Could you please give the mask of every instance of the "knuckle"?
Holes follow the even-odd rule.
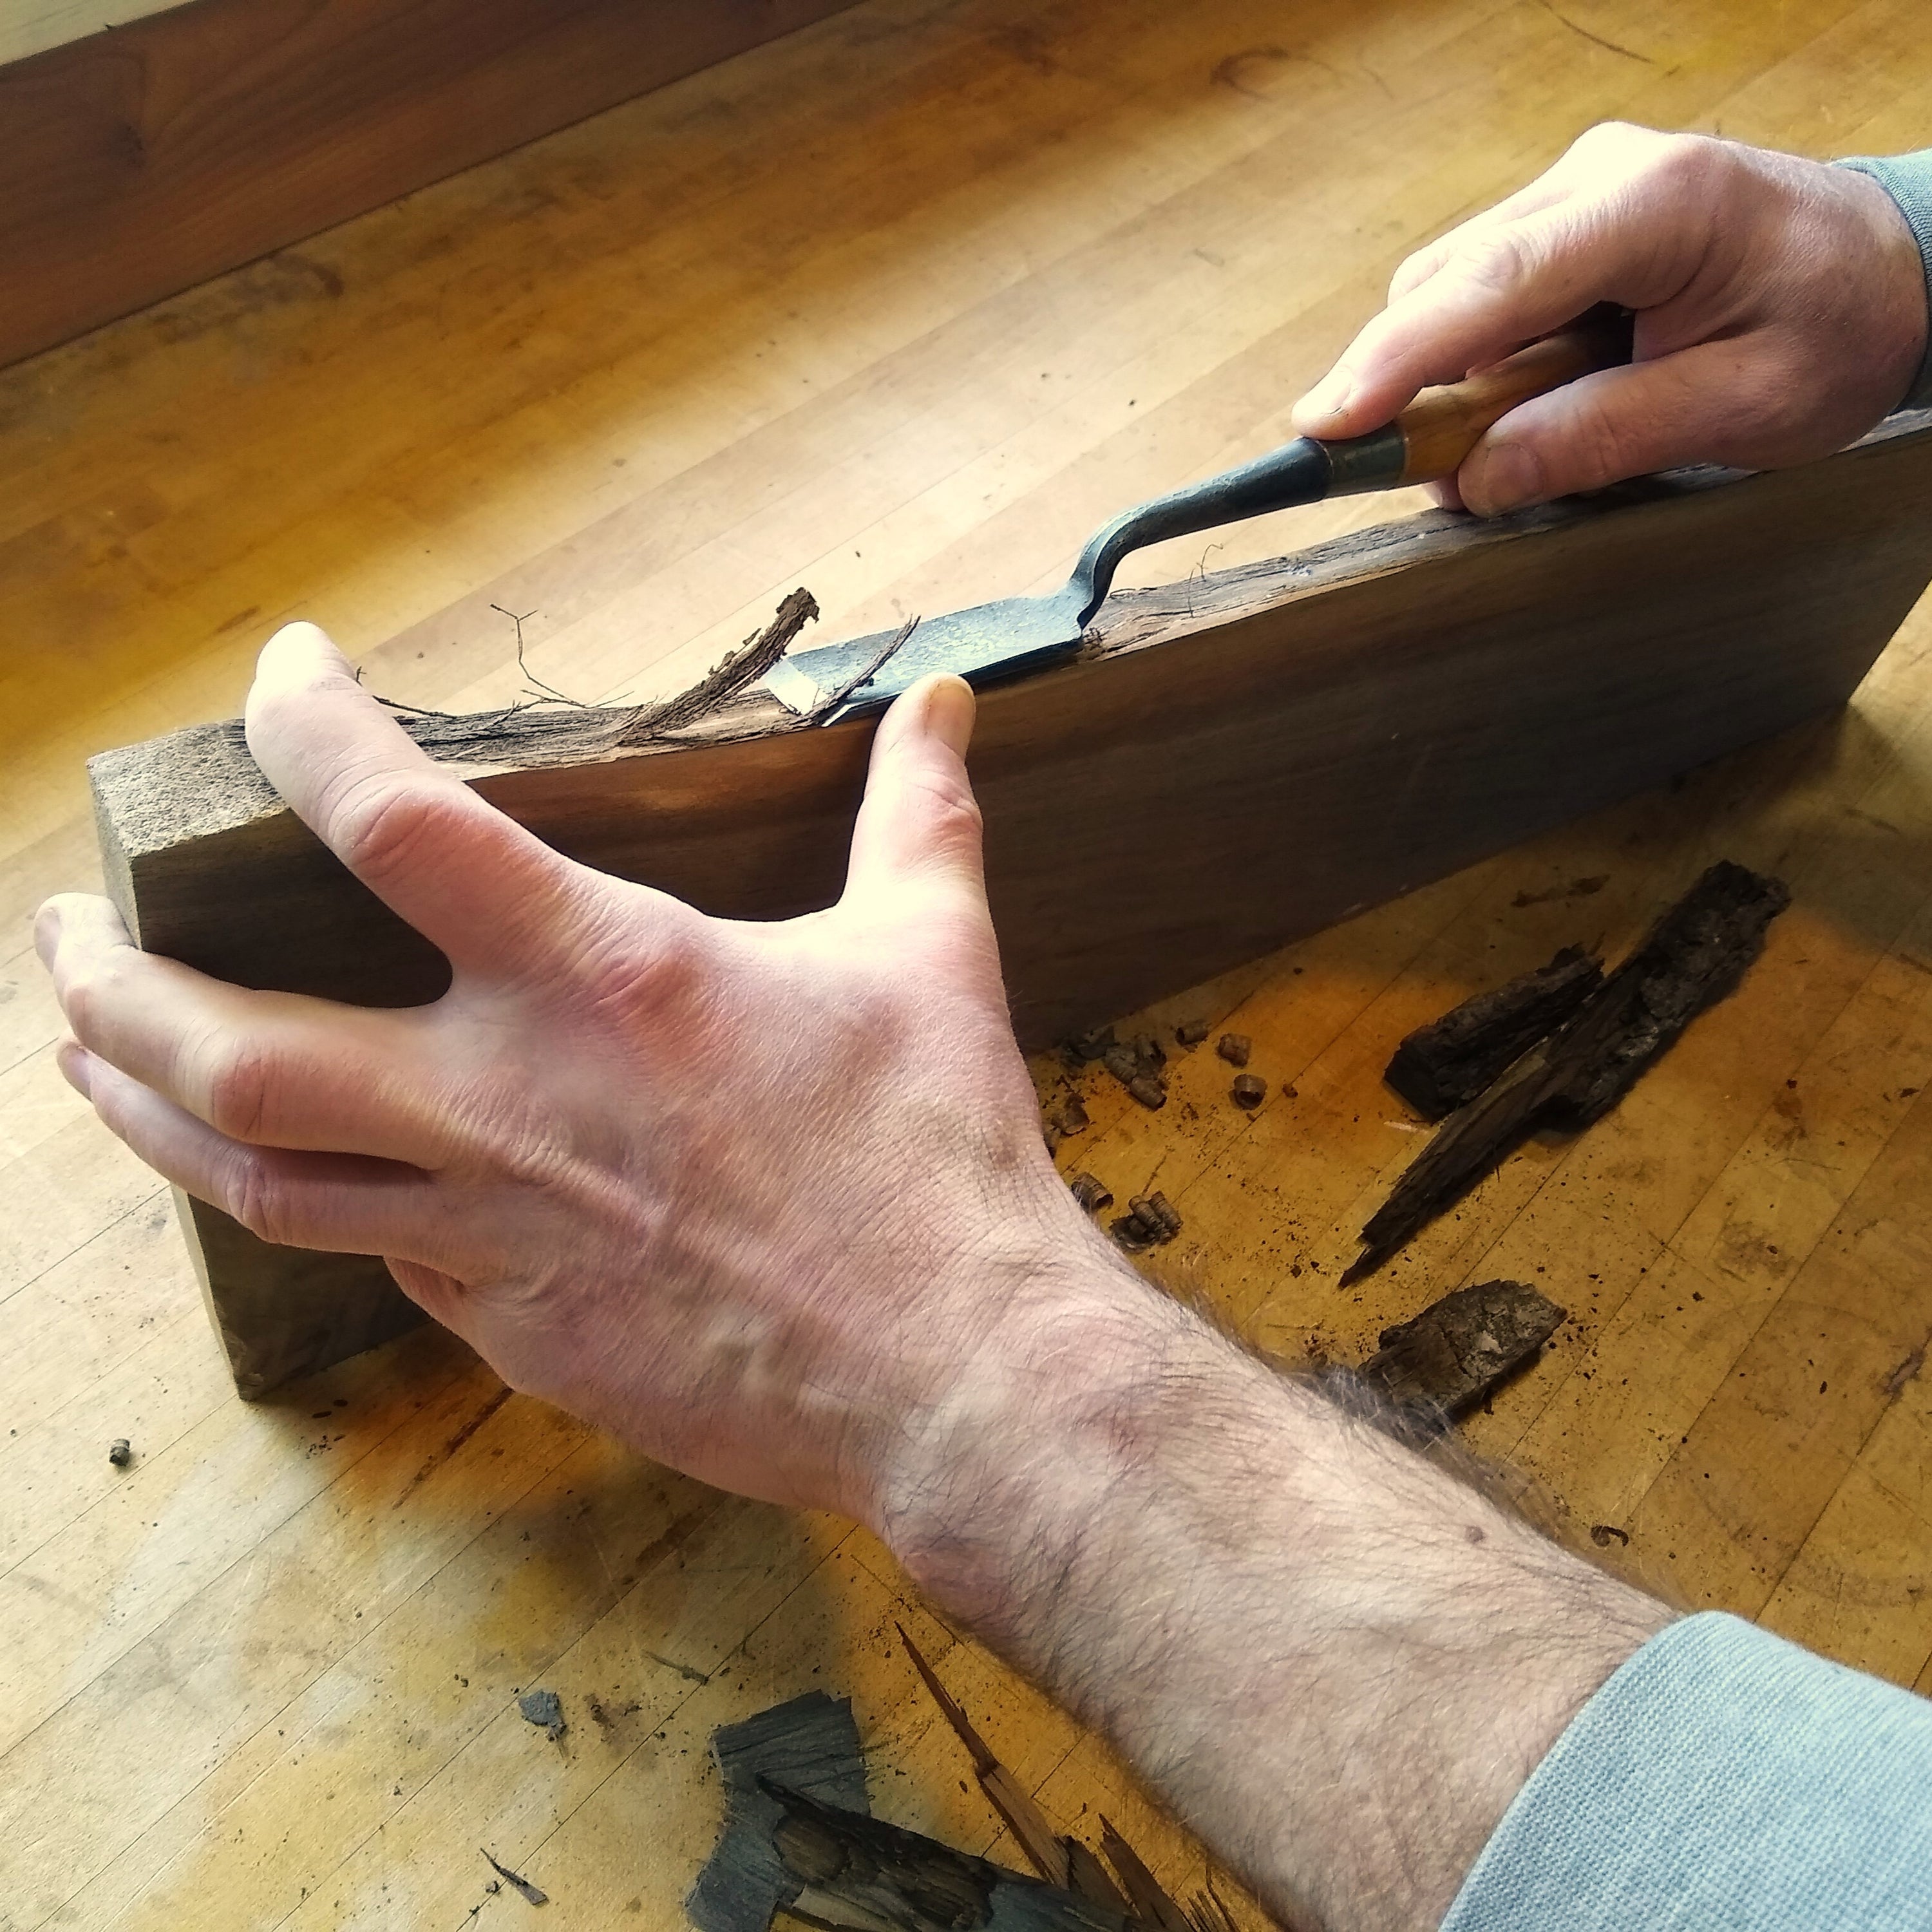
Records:
[[[1526,234],[1516,226],[1505,226],[1471,237],[1457,248],[1458,266],[1464,278],[1485,292],[1501,294],[1514,291],[1534,277],[1538,253]]]
[[[1806,382],[1803,371],[1782,357],[1762,356],[1741,358],[1724,390],[1733,460],[1778,463],[1824,454],[1836,440],[1828,434],[1821,440],[1815,434],[1820,399],[1816,384]]]
[[[126,982],[127,963],[122,958],[112,955],[88,962],[68,974],[60,990],[60,1003],[71,1031],[84,1046],[95,1047],[104,1040]]]
[[[1728,156],[1725,144],[1700,135],[1677,134],[1654,136],[1642,165],[1645,175],[1664,188],[1682,194],[1700,194],[1707,188]]]
[[[572,1012],[587,1016],[619,1013],[631,1022],[645,1012],[656,1016],[697,1009],[704,1001],[716,976],[716,958],[705,926],[700,917],[671,916],[655,922],[647,938],[624,926],[586,932],[575,957],[562,974],[569,986]]]
[[[1682,137],[1674,134],[1666,134],[1621,119],[1612,118],[1594,124],[1576,138],[1569,152],[1570,154],[1597,165],[1617,164],[1625,166],[1637,164],[1663,146]]]
[[[254,1042],[242,1040],[226,1042],[213,1052],[201,1082],[202,1115],[208,1124],[229,1138],[244,1142],[260,1138],[267,1127],[275,1075],[267,1055]]]
[[[295,1244],[296,1238],[287,1191],[260,1160],[244,1154],[236,1158],[228,1169],[220,1191],[222,1197],[217,1204],[248,1231],[268,1244],[282,1246]]]
[[[1444,252],[1439,242],[1412,253],[1402,260],[1392,275],[1388,288],[1388,299],[1394,302],[1430,278],[1440,265]]]
[[[1651,131],[1628,122],[1613,118],[1595,123],[1582,132],[1573,142],[1571,152],[1594,154],[1626,151],[1634,143],[1653,136]]]
[[[1644,466],[1633,451],[1633,428],[1624,413],[1596,399],[1580,398],[1566,430],[1561,454],[1568,489],[1574,490],[1595,489],[1630,476]]]
[[[445,830],[459,808],[450,794],[407,782],[387,772],[352,777],[323,806],[330,845],[350,870],[380,892],[382,883],[404,876]]]
[[[922,796],[921,813],[931,843],[948,851],[979,841],[983,835],[983,814],[975,795],[962,775],[944,771],[922,773],[914,783]]]
[[[1593,126],[1577,139],[1564,158],[1604,189],[1633,188],[1648,195],[1681,196],[1702,191],[1733,154],[1730,144],[1709,136],[1685,132],[1660,130],[1622,121],[1609,121]]]

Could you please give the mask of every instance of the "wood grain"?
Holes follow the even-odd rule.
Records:
[[[823,17],[844,0],[550,0],[538,7],[508,0],[193,0],[0,67],[0,364],[25,356],[590,115]]]
[[[1526,179],[1590,121],[1613,116],[1826,154],[1918,147],[1932,118],[1932,62],[1918,2],[1324,1],[1045,6],[1025,0],[868,0],[805,33],[689,78],[0,374],[0,1896],[15,1920],[106,1932],[350,1932],[514,1919],[478,1846],[544,1886],[562,1932],[675,1925],[720,1819],[706,1755],[713,1728],[814,1688],[853,1697],[880,1816],[1009,1864],[1020,1860],[898,1643],[900,1622],[1057,1829],[1116,1821],[1174,1897],[1201,1888],[1204,1858],[1097,1740],[919,1604],[884,1550],[845,1525],[738,1503],[656,1468],[525,1397],[428,1327],[255,1404],[238,1401],[162,1190],[58,1077],[58,1016],[28,944],[38,898],[97,880],[86,757],[235,711],[262,637],[295,615],[328,626],[379,690],[452,711],[506,704],[523,688],[508,610],[523,614],[530,669],[578,698],[632,702],[686,685],[807,583],[836,637],[1060,580],[1083,538],[1116,508],[1278,444],[1288,402],[1371,313],[1402,254]],[[1151,1114],[1096,1067],[1061,1165],[1176,1204],[1184,1232],[1141,1264],[1280,1351],[1360,1361],[1382,1330],[1461,1284],[1519,1279],[1571,1311],[1538,1365],[1460,1426],[1566,1504],[1584,1552],[1695,1603],[1763,1617],[1845,1660],[1931,1690],[1924,1372],[1932,1048],[1932,609],[1921,603],[1844,711],[1528,842],[1143,1012],[1128,1031],[1206,1020],[1208,1046],[1169,1057],[1168,1106]],[[1376,1277],[1338,1292],[1355,1234],[1418,1144],[1380,1076],[1405,1034],[1574,943],[1617,957],[1718,856],[1786,878],[1796,896],[1747,982],[1575,1146],[1529,1148]],[[1139,584],[1268,559],[1401,512],[1353,499],[1150,554]],[[1269,1096],[1242,1114],[1212,1040],[1245,1033]],[[516,1708],[536,1685],[560,1694],[572,1729],[553,1745]]]

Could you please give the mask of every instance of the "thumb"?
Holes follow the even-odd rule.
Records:
[[[1738,341],[1708,342],[1657,359],[1594,373],[1519,405],[1493,424],[1460,468],[1454,481],[1464,508],[1487,516],[1678,465],[1701,461],[1752,460],[1748,450],[1755,424],[1746,396],[1760,386],[1745,381]]]
[[[965,770],[964,754],[974,728],[975,704],[970,688],[956,676],[925,678],[902,694],[886,713],[874,739],[866,794],[855,824],[843,904],[876,902],[882,911],[903,901],[908,890],[939,885],[961,890],[984,904],[981,816]]]

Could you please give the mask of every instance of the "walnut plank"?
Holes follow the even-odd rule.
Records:
[[[0,364],[26,356],[622,101],[823,17],[850,0],[574,0],[539,7],[494,0],[196,0],[0,68]]]
[[[1130,1010],[1520,840],[1843,703],[1932,576],[1932,415],[1898,416],[1858,446],[1817,465],[1768,475],[1691,471],[1486,525],[1436,513],[1186,584],[1116,595],[1074,664],[984,696],[972,767],[986,817],[989,884],[1018,1031],[1034,1046]],[[805,728],[762,694],[738,698],[674,746],[620,746],[622,715],[585,712],[416,722],[415,734],[502,808],[572,856],[732,917],[781,918],[826,904],[838,890],[871,727]],[[385,1004],[434,998],[446,980],[441,958],[348,877],[261,781],[233,724],[201,726],[98,758],[91,767],[110,886],[142,945],[241,982]],[[315,1343],[327,1270],[293,1297],[275,1285],[289,1264],[197,1204],[189,1216],[224,1334],[250,1394],[335,1358]],[[337,1353],[364,1345],[372,1263],[340,1264],[364,1311]],[[300,1310],[300,1331],[267,1333],[259,1324],[272,1309]]]

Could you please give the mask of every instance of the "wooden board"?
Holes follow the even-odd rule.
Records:
[[[866,1],[824,22],[316,238],[300,252],[344,285],[328,300],[276,263],[233,274],[0,374],[0,1894],[19,1922],[107,1932],[437,1932],[676,1928],[722,1809],[706,1752],[712,1729],[815,1687],[853,1698],[878,1815],[1008,1863],[1021,1862],[893,1630],[902,1622],[1054,1827],[1095,1843],[1104,1812],[1178,1896],[1202,1885],[1202,1846],[1158,1813],[1105,1746],[925,1608],[880,1550],[844,1524],[745,1505],[675,1477],[524,1396],[429,1326],[254,1404],[238,1400],[160,1184],[103,1131],[52,1064],[61,1020],[28,940],[40,897],[98,883],[86,756],[236,710],[262,637],[288,616],[325,623],[380,690],[448,710],[507,703],[522,687],[507,610],[523,614],[531,670],[592,700],[676,688],[808,583],[839,636],[1049,581],[1112,508],[1279,441],[1286,404],[1378,300],[1403,253],[1526,179],[1588,122],[1612,115],[1827,154],[1922,146],[1932,107],[1923,1]],[[1154,1186],[1183,1216],[1179,1239],[1138,1261],[1268,1347],[1359,1362],[1384,1330],[1461,1283],[1520,1279],[1570,1310],[1550,1350],[1462,1432],[1566,1504],[1586,1555],[1910,1685],[1932,1690],[1932,1377],[1910,1371],[1932,1320],[1932,600],[1923,601],[1845,710],[1484,861],[1150,1010],[1136,1023],[1209,1022],[1209,1045],[1169,1062],[1169,1105],[1149,1114],[1096,1067],[1082,1086],[1094,1126],[1060,1150],[1126,1199]],[[1534,1144],[1379,1275],[1338,1292],[1359,1228],[1419,1144],[1380,1072],[1407,1032],[1575,941],[1617,957],[1718,856],[1786,878],[1795,893],[1761,962],[1610,1118],[1574,1144]],[[1397,512],[1358,499],[1173,546],[1134,581],[1264,558]],[[1268,1098],[1243,1114],[1211,1040],[1246,1034]],[[517,1708],[532,1687],[556,1690],[572,1729],[554,1744]],[[483,1862],[482,1846],[551,1894],[535,1920]]]
[[[1694,471],[1487,525],[1440,512],[1262,564],[1112,599],[1074,665],[988,692],[970,763],[986,820],[988,885],[1017,1029],[1032,1047],[1122,1014],[1574,816],[1808,718],[1847,698],[1932,575],[1932,413],[1899,417],[1834,459],[1780,475]],[[780,919],[828,904],[838,890],[872,726],[806,727],[758,690],[674,745],[614,749],[622,715],[572,711],[414,726],[439,757],[477,770],[476,789],[571,856],[736,919]],[[92,765],[109,886],[141,944],[231,981],[373,1004],[416,1004],[447,983],[444,962],[349,876],[268,790],[232,720],[98,757]],[[256,1394],[385,1338],[410,1318],[379,1263],[270,1247],[205,1204],[188,1202],[185,1222],[215,1321],[244,1393]]]
[[[847,0],[194,0],[0,67],[0,364],[26,356],[304,237],[482,160],[822,17]]]

